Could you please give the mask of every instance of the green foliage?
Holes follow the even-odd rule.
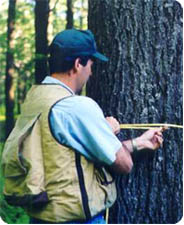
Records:
[[[1,3],[0,4],[0,105],[4,104],[4,83],[5,75],[6,57],[6,50],[7,46],[6,39],[7,33],[6,35],[7,29],[7,3],[5,2]]]
[[[5,114],[5,109],[4,105],[0,105],[0,116],[6,115]],[[0,120],[1,120],[1,119],[0,118]]]
[[[87,23],[88,2],[89,1],[83,0],[74,0],[74,9],[73,7],[74,15],[74,27],[78,29],[87,29],[88,24]]]
[[[13,49],[14,57],[14,79],[15,101],[15,107],[14,112],[16,115],[19,111],[17,106],[22,102],[27,91],[34,82],[34,5],[29,1],[18,0],[16,6],[16,15],[15,30],[13,35],[14,43]],[[5,73],[6,63],[7,41],[7,29],[8,5],[8,1],[2,0],[0,4],[0,23],[1,27],[0,32],[0,43],[1,41],[0,50],[0,105],[4,105],[5,99],[5,93],[4,95],[5,89]],[[21,82],[24,85],[20,85]],[[23,86],[23,89],[19,88]],[[0,110],[0,116],[2,113]],[[21,97],[21,99],[18,98]]]
[[[0,206],[1,204],[0,211],[0,215],[1,217],[6,223],[11,224],[28,224],[29,222],[29,218],[27,214],[26,216],[26,214],[22,208],[16,207],[17,208],[8,205],[6,201],[3,199],[0,199]],[[2,198],[2,196],[0,197]]]

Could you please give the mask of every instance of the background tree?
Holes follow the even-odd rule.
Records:
[[[12,129],[14,125],[14,87],[13,83],[14,71],[14,34],[15,18],[15,14],[16,0],[9,0],[8,16],[7,29],[7,44],[6,63],[6,72],[5,89],[5,93],[6,99],[5,97],[6,109],[6,121],[5,126],[6,136],[7,138]]]
[[[19,0],[17,3],[16,12],[16,22],[15,26],[16,32],[14,40],[15,44],[14,53],[15,51],[15,72],[16,90],[15,107],[14,114],[20,114],[20,106],[23,102],[25,98],[27,92],[30,88],[33,83],[35,82],[34,75],[35,69],[34,71],[35,62],[34,64],[35,54],[35,38],[34,15],[34,1],[31,2]]]
[[[83,21],[84,17],[83,16],[83,12],[85,8],[84,7],[84,0],[81,0],[81,8],[82,12],[80,16],[80,29],[84,28],[83,27]]]
[[[35,79],[36,83],[42,83],[40,82],[44,79],[48,72],[47,65],[48,42],[47,35],[48,22],[49,14],[49,4],[50,0],[45,0],[39,1],[41,0],[35,0],[36,5],[35,6],[35,45],[36,49],[35,68]]]
[[[67,0],[67,11],[66,16],[67,14],[66,18],[67,16],[66,21],[67,19],[66,29],[70,29],[73,28],[73,0]]]
[[[162,1],[158,0],[152,0],[148,1],[140,0],[131,1],[127,0],[89,0],[89,27],[95,34],[99,51],[103,52],[110,58],[108,64],[98,63],[94,68],[93,74],[87,86],[87,95],[91,97],[97,101],[104,111],[106,116],[111,115],[115,116],[121,123],[165,123],[182,124],[182,8],[179,3],[173,0]],[[152,152],[144,152],[134,156],[134,168],[130,175],[121,176],[117,176],[116,180],[118,193],[118,198],[116,203],[110,212],[110,222],[126,224],[129,223],[144,223],[148,224],[153,223],[175,223],[181,219],[182,215],[182,133],[182,129],[170,129],[163,134],[165,139],[163,147],[154,153]],[[140,135],[142,131],[123,130],[119,136],[121,140]]]

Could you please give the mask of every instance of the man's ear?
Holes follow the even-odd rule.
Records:
[[[81,67],[80,60],[80,58],[78,58],[75,60],[74,67],[74,71],[78,71]]]
[[[72,73],[76,73],[80,70],[81,66],[80,62],[80,58],[77,58],[75,61],[75,62],[72,69],[70,71],[70,76],[71,74]]]

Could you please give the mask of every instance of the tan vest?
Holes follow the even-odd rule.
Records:
[[[3,153],[2,163],[5,180],[4,193],[6,197],[13,200],[15,204],[20,205],[18,201],[23,199],[22,207],[25,207],[29,215],[36,218],[56,223],[59,222],[87,220],[101,212],[112,205],[116,198],[116,194],[115,185],[110,174],[102,167],[98,168],[75,150],[62,145],[55,140],[51,133],[49,122],[49,114],[53,105],[63,98],[72,97],[72,94],[66,89],[59,85],[35,85],[29,92],[22,108],[22,113],[20,117],[17,121],[14,129],[7,140]],[[39,206],[39,200],[44,196],[48,197],[44,204]],[[36,195],[37,207],[31,203]]]

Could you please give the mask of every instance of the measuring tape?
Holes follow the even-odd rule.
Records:
[[[161,127],[174,128],[179,128],[183,129],[183,126],[181,125],[171,124],[157,123],[159,124],[155,123],[157,124],[120,124],[120,129],[153,129]]]

